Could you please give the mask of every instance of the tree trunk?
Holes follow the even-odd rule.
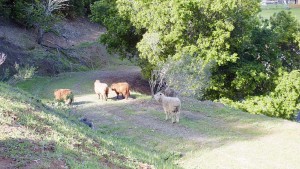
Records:
[[[38,28],[38,33],[37,42],[38,44],[42,44],[43,40],[44,32],[44,30],[40,28]]]

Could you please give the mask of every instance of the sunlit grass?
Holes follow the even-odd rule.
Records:
[[[57,143],[61,143],[57,150],[67,157],[68,165],[78,168],[82,167],[86,164],[92,168],[102,164],[88,154],[90,152],[104,158],[111,158],[111,151],[121,155],[121,159],[127,158],[125,162],[119,159],[110,159],[113,164],[127,168],[136,168],[136,161],[153,165],[157,168],[221,168],[242,168],[246,165],[250,168],[273,168],[277,164],[266,162],[274,159],[288,164],[288,168],[299,165],[295,158],[298,154],[294,152],[295,146],[299,139],[297,134],[300,130],[296,124],[279,119],[267,117],[263,115],[254,115],[230,108],[219,103],[209,102],[203,102],[188,98],[182,98],[182,111],[180,122],[176,125],[164,120],[165,116],[162,106],[150,98],[152,97],[132,91],[130,100],[120,100],[110,97],[107,102],[98,100],[93,91],[93,81],[89,80],[88,72],[80,72],[63,74],[57,77],[46,79],[34,79],[26,85],[18,84],[19,87],[34,93],[38,96],[44,98],[49,102],[52,98],[52,90],[68,86],[72,89],[77,89],[75,97],[89,101],[80,110],[80,106],[75,108],[83,115],[93,113],[95,117],[105,118],[109,123],[94,121],[98,129],[92,130],[78,123],[79,114],[69,114],[69,109],[60,107],[60,111],[49,112],[49,115],[56,115],[53,122],[60,125],[56,129],[63,133],[68,133],[63,137],[54,133],[49,134]],[[161,131],[150,124],[143,126],[135,122],[136,118],[145,116],[149,120],[153,120],[158,124],[172,128],[180,128],[180,131],[188,131],[187,134],[176,133],[170,134]],[[76,147],[69,145],[64,149],[65,144],[69,144],[70,136],[72,141],[77,142],[87,141],[87,151],[83,152]],[[39,121],[33,120],[36,116],[24,115],[25,122],[31,126],[39,125]],[[25,110],[25,106],[12,103],[5,108],[11,110]],[[102,146],[98,149],[92,146],[95,141]],[[277,159],[276,155],[282,153],[286,155],[281,159]],[[76,163],[75,156],[80,155],[81,161]],[[16,91],[15,95],[21,97],[24,93]],[[37,91],[38,87],[39,82],[44,85]],[[286,167],[280,164],[281,169]],[[79,82],[81,86],[76,86]],[[1,93],[9,96],[9,94]]]
[[[132,141],[124,138],[117,138],[109,134],[119,130],[118,126],[114,129],[111,127],[98,131],[94,131],[80,123],[76,117],[68,116],[69,109],[56,109],[48,108],[35,99],[30,99],[32,96],[20,90],[16,90],[3,84],[0,84],[1,95],[0,100],[4,101],[11,100],[11,102],[2,106],[0,115],[5,118],[1,118],[1,131],[4,131],[5,125],[11,126],[16,122],[12,119],[16,117],[19,124],[24,132],[20,133],[16,132],[8,132],[0,137],[0,146],[5,146],[7,150],[3,156],[11,158],[15,158],[19,160],[17,165],[21,167],[36,158],[44,159],[43,165],[54,159],[58,159],[63,157],[67,165],[71,168],[95,168],[101,168],[102,164],[100,159],[104,158],[111,162],[114,166],[122,166],[126,168],[136,168],[139,158],[142,162],[146,162],[160,166],[167,166],[174,168],[171,161],[162,161],[160,154],[152,152],[148,150],[142,149]],[[54,147],[53,151],[44,151],[44,153],[34,153],[31,147],[37,147],[38,150],[50,144]],[[28,158],[27,154],[32,154]]]
[[[260,16],[264,18],[269,19],[272,15],[281,11],[291,12],[291,13],[300,23],[300,8],[293,8],[289,9],[283,8],[271,8],[269,9],[261,9],[263,10],[259,13],[259,17]]]

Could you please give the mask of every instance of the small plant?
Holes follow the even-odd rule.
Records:
[[[15,69],[17,72],[9,81],[8,83],[11,84],[16,84],[17,82],[32,78],[35,74],[36,72],[36,68],[33,66],[25,65],[25,67],[20,67],[20,65],[16,63],[15,64]]]
[[[16,63],[15,65],[15,69],[16,69],[18,73],[14,76],[15,78],[24,79],[28,79],[33,77],[35,73],[36,69],[34,66],[25,65],[25,67],[20,67],[19,64]]]
[[[28,25],[35,27],[38,31],[38,38],[37,40],[38,44],[42,44],[44,35],[46,33],[52,31],[53,27],[56,22],[58,22],[58,16],[54,14],[55,12],[65,8],[67,6],[66,2],[70,1],[68,0],[48,0],[41,2],[37,2],[30,5],[28,5],[22,10],[26,11],[25,14],[25,18]]]

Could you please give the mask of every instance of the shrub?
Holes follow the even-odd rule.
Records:
[[[295,70],[289,73],[286,72],[278,79],[276,89],[268,95],[264,96],[260,96],[248,97],[245,101],[241,102],[235,102],[229,99],[225,98],[221,99],[221,102],[232,106],[236,108],[241,109],[253,114],[264,114],[268,116],[275,117],[279,117],[287,119],[293,119],[296,113],[300,108],[300,70]]]
[[[11,2],[13,3],[10,8],[11,8],[10,18],[12,19],[19,24],[26,26],[29,26],[26,20],[30,18],[27,18],[26,9],[30,7],[30,5],[34,5],[29,3],[32,1],[26,0],[17,0],[19,1],[15,1]]]
[[[10,15],[9,0],[0,0],[0,16],[3,16],[8,17]]]
[[[68,7],[69,8],[64,9],[63,12],[67,17],[72,18],[76,18],[78,16],[83,16],[87,14],[90,14],[90,5],[94,3],[97,0],[69,0]]]
[[[36,69],[34,66],[25,65],[24,67],[20,67],[20,65],[16,63],[15,66],[15,68],[17,72],[9,81],[8,83],[13,84],[14,84],[20,81],[31,78],[35,75]]]

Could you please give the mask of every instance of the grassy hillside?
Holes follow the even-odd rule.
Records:
[[[294,17],[296,17],[296,18],[300,23],[300,8],[296,8],[286,9],[283,7],[278,7],[274,6],[274,7],[271,6],[270,8],[264,7],[266,8],[263,8],[261,12],[258,14],[264,18],[270,18],[270,16],[271,16],[275,13],[277,13],[283,10],[287,12],[291,12]]]
[[[26,92],[9,86],[5,84],[0,83],[0,139],[0,166],[6,168],[99,168],[135,168],[140,165],[143,165],[143,162],[155,164],[160,167],[169,161],[163,161],[157,153],[148,151],[140,148],[136,145],[126,140],[108,135],[98,130],[92,130],[79,122],[78,117],[70,115],[72,113],[70,109],[66,107],[55,107],[43,104],[40,100]]]
[[[221,104],[206,101],[202,102],[187,98],[182,98],[182,109],[181,118],[179,124],[173,124],[169,121],[165,121],[162,107],[148,96],[132,91],[131,100],[116,100],[115,95],[111,92],[107,102],[99,101],[93,93],[93,81],[97,78],[109,84],[116,79],[122,80],[127,79],[136,89],[138,84],[133,84],[136,78],[128,79],[136,72],[128,67],[123,69],[75,73],[67,73],[54,78],[46,78],[34,79],[18,85],[37,96],[42,98],[44,102],[51,102],[53,89],[58,88],[71,88],[75,94],[75,101],[70,114],[61,112],[62,113],[45,112],[48,116],[57,117],[58,122],[48,124],[62,126],[68,129],[64,139],[74,139],[79,142],[77,138],[90,140],[86,143],[87,147],[83,157],[75,163],[73,157],[81,154],[76,151],[65,153],[65,149],[59,151],[65,163],[72,168],[82,166],[82,161],[91,161],[89,168],[93,168],[93,165],[102,165],[103,158],[108,158],[109,164],[126,168],[136,168],[141,162],[152,165],[156,168],[245,168],[253,169],[260,168],[297,168],[300,149],[298,145],[300,138],[300,127],[298,123],[259,115],[253,115],[237,110],[226,107]],[[78,117],[82,116],[92,119],[95,126],[94,131],[76,123]],[[62,143],[57,139],[53,139],[57,146],[72,147],[72,145]],[[91,148],[94,143],[100,144],[99,149]],[[40,122],[41,127],[46,123]],[[73,129],[77,132],[72,133]]]

